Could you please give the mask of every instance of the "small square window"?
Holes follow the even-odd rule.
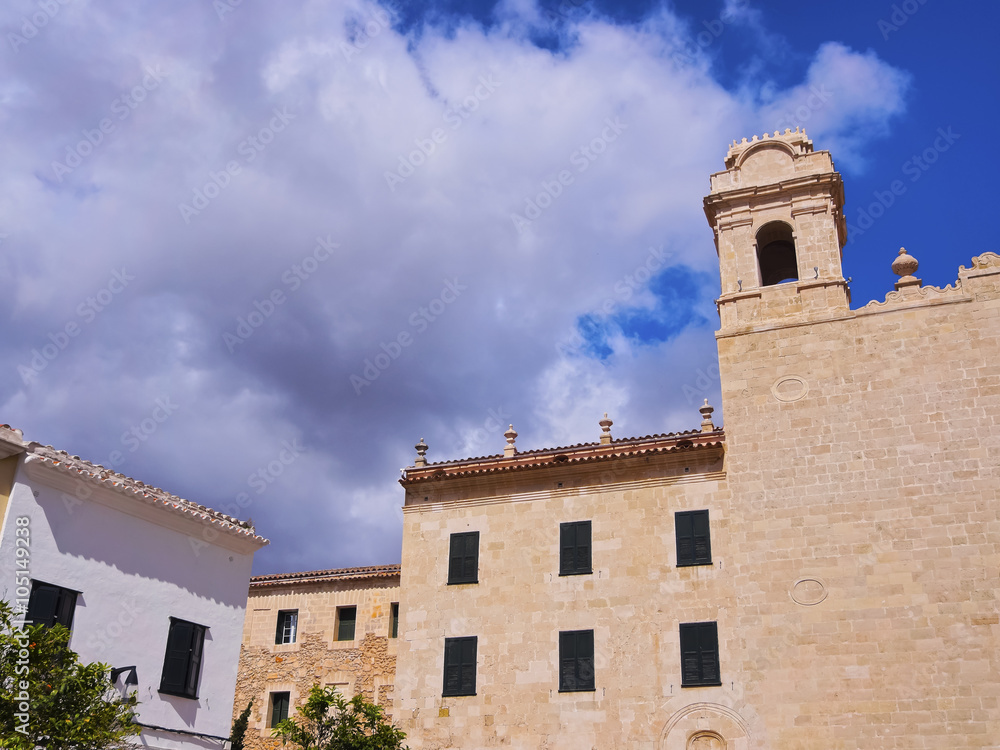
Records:
[[[25,619],[36,624],[40,624],[50,627],[56,624],[62,625],[68,629],[72,629],[73,616],[78,592],[61,587],[33,580],[28,607]]]
[[[575,575],[592,573],[591,547],[592,527],[591,521],[583,521],[560,524],[560,575]]]
[[[196,700],[206,627],[174,618],[170,618],[170,625],[159,692]]]
[[[698,510],[675,513],[675,525],[678,566],[708,565],[712,564],[709,524],[709,510]]]
[[[704,622],[702,623],[680,623],[680,636],[682,667],[682,687],[711,686],[721,686],[719,662],[717,622]]]
[[[476,694],[477,637],[445,638],[444,677],[443,696],[472,696]]]
[[[290,692],[276,692],[271,694],[270,709],[270,719],[267,726],[274,729],[280,722],[288,718],[290,699]]]
[[[451,534],[450,542],[448,584],[478,583],[478,569],[479,531]]]
[[[559,692],[595,691],[594,650],[593,630],[582,630],[580,631],[563,631],[559,633]]]
[[[357,606],[337,607],[336,641],[353,641],[355,638],[357,611]]]
[[[297,622],[298,610],[278,611],[276,634],[275,639],[275,644],[290,644],[296,642],[297,630]]]
[[[399,612],[399,603],[392,603],[390,611],[390,623],[389,638],[398,638]]]

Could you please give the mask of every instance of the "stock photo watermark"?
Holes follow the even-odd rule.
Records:
[[[430,157],[437,152],[438,148],[448,140],[448,133],[442,128],[434,128],[427,138],[415,138],[414,142],[417,148],[404,155],[398,156],[398,167],[392,171],[384,171],[384,177],[391,192],[395,192],[396,187],[414,174],[419,167],[425,164]],[[500,87],[500,83],[494,80],[492,74],[478,77],[478,84],[470,94],[462,99],[461,103],[449,108],[441,115],[452,131],[457,131],[472,114]]]
[[[234,353],[236,347],[246,342],[288,299],[286,292],[280,287],[275,287],[261,300],[255,299],[249,312],[244,316],[237,316],[234,332],[224,331],[222,338],[230,354]],[[293,264],[281,274],[281,280],[286,286],[289,293],[297,291],[309,278],[319,270],[320,265],[331,257],[333,251],[341,246],[337,243],[332,241],[329,234],[325,237],[317,237],[317,243],[310,254],[306,255],[301,261]]]
[[[576,174],[567,169],[560,170],[553,179],[541,181],[541,191],[534,196],[524,198],[525,207],[523,215],[512,211],[510,217],[513,225],[519,234],[523,234],[542,213],[575,182],[576,176],[586,171],[628,127],[620,121],[618,117],[605,119],[602,131],[588,142],[572,152],[569,157],[570,164],[576,168]]]
[[[15,616],[12,635],[18,646],[16,662],[14,670],[15,677],[27,676],[30,660],[29,646],[31,641],[24,629],[27,624],[25,617],[30,599],[31,585],[31,551],[30,520],[29,516],[17,516],[15,523],[15,596],[13,605]],[[15,723],[15,731],[27,735],[31,709],[30,705],[29,684],[27,680],[18,679],[16,684],[5,686],[5,690],[9,689]]]
[[[41,29],[47,26],[50,21],[58,15],[62,7],[69,4],[72,0],[38,0],[37,4],[38,10],[30,15],[22,17],[22,24],[19,29],[20,33],[9,32],[7,38],[14,52],[17,53],[20,47],[27,45],[29,41],[37,37]]]
[[[629,301],[635,293],[644,288],[655,275],[667,267],[667,261],[674,256],[671,251],[667,251],[662,246],[650,246],[646,258],[631,271],[615,282],[612,287],[617,297],[609,296],[591,312],[609,315],[623,302]],[[557,352],[563,355],[582,355],[586,353],[586,342],[576,329],[574,329],[574,339],[571,344],[561,340],[556,345]]]
[[[200,187],[192,189],[192,196],[190,205],[184,202],[178,203],[178,209],[185,224],[189,224],[193,218],[197,216],[232,183],[233,179],[241,173],[243,166],[249,164],[274,141],[276,135],[284,131],[292,120],[296,119],[296,115],[289,112],[286,107],[272,109],[273,116],[257,132],[246,137],[236,147],[237,154],[243,157],[243,164],[238,160],[230,160],[218,171],[209,171],[209,180]]]
[[[62,328],[47,334],[50,343],[31,349],[31,357],[28,364],[18,364],[17,371],[25,385],[32,385],[40,373],[68,347],[72,339],[80,335],[83,329],[82,324],[74,320],[70,320]],[[129,274],[124,266],[119,270],[113,271],[107,283],[94,295],[88,297],[75,308],[76,316],[82,320],[83,325],[91,323],[95,320],[98,314],[111,305],[117,295],[124,291],[130,282],[135,280],[135,276]]]
[[[673,54],[671,58],[675,63],[690,65],[698,59],[699,54],[712,45],[738,17],[738,12],[746,9],[749,5],[749,0],[735,0],[727,4],[721,14],[715,19],[702,21],[703,30],[699,31],[694,37],[692,45],[687,45]]]
[[[273,459],[257,467],[246,479],[247,487],[255,492],[252,496],[249,492],[239,492],[235,497],[233,503],[224,503],[218,509],[221,513],[238,519],[243,511],[252,506],[256,499],[263,495],[278,478],[305,453],[306,449],[296,437],[290,440],[283,440]],[[201,550],[213,543],[220,533],[217,529],[208,527],[202,529],[201,538],[190,537],[189,541],[196,556],[200,555]]]
[[[405,329],[401,331],[389,342],[380,342],[381,351],[372,357],[364,358],[361,374],[350,374],[349,381],[358,396],[364,388],[372,385],[374,381],[400,357],[404,349],[412,345],[416,336],[426,331],[468,287],[456,278],[444,280],[442,291],[425,306],[421,306],[408,317],[408,323],[414,329],[415,334]]]
[[[385,3],[386,8],[379,4],[364,20],[354,19],[348,41],[339,42],[339,48],[344,58],[348,63],[352,62],[352,58],[365,50],[373,39],[392,26],[393,15],[399,14],[399,7],[394,3]]]
[[[877,22],[877,27],[882,36],[883,40],[887,41],[892,33],[899,31],[918,10],[926,4],[928,0],[907,0],[898,4],[893,4],[888,19],[884,19],[880,18]]]
[[[103,117],[94,128],[81,131],[83,138],[74,145],[66,147],[63,161],[54,160],[51,165],[54,176],[60,184],[66,175],[70,174],[101,146],[110,136],[117,132],[117,124],[109,117]],[[153,91],[157,89],[166,75],[158,65],[145,67],[146,74],[140,83],[114,99],[109,106],[110,113],[116,115],[119,122],[126,120],[132,113],[148,96]]]
[[[847,225],[849,243],[861,236],[877,222],[895,203],[898,198],[907,192],[908,186],[902,179],[895,179],[889,183],[885,190],[875,190],[872,195],[874,200],[865,207],[859,208],[853,223],[849,221]],[[918,182],[938,160],[942,154],[949,150],[962,136],[953,131],[951,126],[936,130],[937,136],[929,146],[903,163],[901,167],[902,174],[909,177],[910,184]]]
[[[781,131],[789,131],[793,128],[804,127],[816,112],[826,107],[833,97],[833,95],[824,84],[813,84],[809,88],[802,104],[779,115],[776,129],[774,135],[779,135]]]

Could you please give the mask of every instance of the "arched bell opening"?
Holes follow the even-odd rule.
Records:
[[[772,221],[760,228],[756,235],[757,257],[762,287],[798,280],[797,256],[792,228],[783,221]]]

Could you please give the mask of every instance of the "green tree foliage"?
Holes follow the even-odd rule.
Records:
[[[117,750],[136,747],[131,738],[140,731],[135,722],[136,698],[132,695],[123,701],[109,681],[110,666],[101,663],[83,664],[68,645],[71,632],[59,624],[49,628],[42,625],[20,627],[8,602],[0,601],[0,748],[15,750],[34,750],[37,746],[50,750]]]
[[[233,724],[231,735],[231,750],[244,750],[244,739],[245,733],[248,727],[249,717],[251,713],[252,699]]]
[[[302,750],[407,750],[402,744],[406,735],[387,720],[381,708],[368,702],[360,694],[348,701],[332,687],[324,688],[315,685],[311,690],[306,704],[298,710],[298,717],[285,719],[275,728],[275,735],[298,746]]]

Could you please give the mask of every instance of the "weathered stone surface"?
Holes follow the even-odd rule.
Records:
[[[398,565],[378,569],[352,569],[301,574],[286,577],[266,576],[252,579],[239,667],[233,716],[238,716],[252,698],[254,702],[245,745],[252,750],[271,750],[281,745],[268,727],[271,693],[289,691],[292,708],[303,704],[312,685],[336,685],[348,698],[359,693],[392,713],[397,638],[390,638],[391,604],[399,601]],[[298,631],[295,644],[274,644],[279,610],[298,610]],[[350,641],[335,641],[337,607],[357,606],[356,637]]]

